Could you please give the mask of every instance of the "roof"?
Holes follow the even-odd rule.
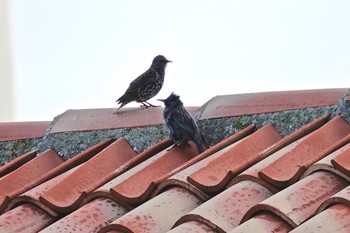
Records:
[[[0,232],[170,232],[174,233],[199,232],[261,232],[349,232],[350,205],[350,129],[349,92],[348,88],[254,93],[215,97],[200,107],[188,107],[189,112],[194,116],[210,147],[199,155],[192,141],[189,146],[176,147],[170,150],[172,143],[168,138],[162,119],[162,108],[126,108],[113,115],[113,109],[98,109],[68,110],[49,122],[0,123],[0,150],[3,165],[0,169]]]

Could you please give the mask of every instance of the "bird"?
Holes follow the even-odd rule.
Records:
[[[177,145],[188,144],[188,140],[192,140],[196,145],[199,154],[204,151],[203,144],[206,144],[204,139],[197,125],[193,119],[189,114],[184,107],[183,103],[178,95],[171,93],[169,97],[165,99],[157,99],[164,103],[165,107],[163,112],[163,116],[165,124],[168,130],[169,136],[173,141],[175,145],[171,149]]]
[[[147,101],[152,98],[158,94],[162,87],[164,82],[165,69],[168,63],[173,61],[168,60],[162,55],[157,55],[153,60],[150,68],[130,83],[129,87],[125,92],[116,102],[121,106],[116,110],[115,114],[123,107],[127,104],[133,101],[137,102],[142,103],[141,107],[146,107],[144,108],[153,107],[158,107],[147,102]]]

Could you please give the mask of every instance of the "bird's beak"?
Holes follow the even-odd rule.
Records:
[[[167,64],[168,63],[173,61],[167,60]]]
[[[166,100],[162,99],[156,99],[159,101],[164,102]]]

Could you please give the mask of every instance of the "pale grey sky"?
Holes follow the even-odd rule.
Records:
[[[205,1],[181,0],[177,1],[75,0],[33,0],[29,1],[14,0],[10,2],[10,22],[11,22],[15,80],[16,121],[51,120],[57,115],[69,109],[94,108],[112,108],[117,107],[115,100],[123,94],[130,82],[147,69],[156,55],[161,54],[174,62],[167,65],[164,88],[156,98],[165,98],[173,91],[181,96],[182,101],[188,106],[199,106],[215,95],[255,92],[344,87],[349,87],[350,67],[350,0],[326,1],[263,1],[259,0],[251,1]],[[159,104],[154,98],[150,103]],[[138,104],[130,104],[126,107],[138,106]]]

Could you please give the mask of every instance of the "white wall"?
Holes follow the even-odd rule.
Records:
[[[14,120],[14,100],[13,73],[13,69],[11,49],[11,43],[10,28],[9,15],[8,0],[1,0],[0,3],[0,121],[10,121]]]

